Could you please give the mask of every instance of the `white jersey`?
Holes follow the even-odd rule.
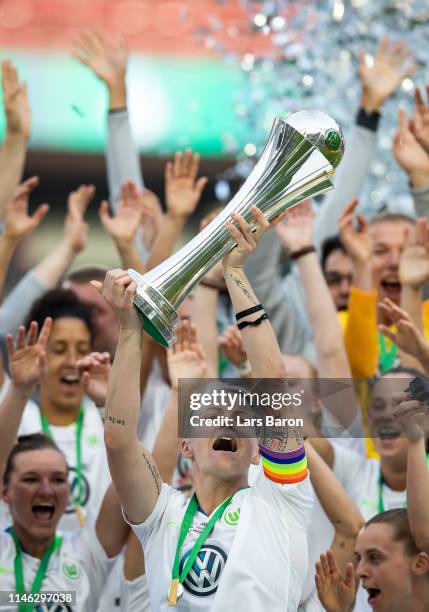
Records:
[[[314,589],[311,594],[299,607],[297,612],[325,612],[325,610],[318,598],[316,590],[314,586]]]
[[[379,513],[379,490],[380,468],[379,460],[372,458],[366,458],[359,454],[334,443],[334,459],[333,472],[340,482],[356,503],[365,521]],[[394,491],[383,483],[381,490],[382,504],[385,510],[406,507],[406,491]]]
[[[122,573],[120,589],[120,605],[121,612],[151,612],[149,591],[146,574],[144,574],[131,581],[126,580]]]
[[[94,612],[97,608],[98,600],[105,581],[113,560],[108,558],[97,538],[94,529],[88,527],[77,534],[65,533],[59,550],[54,552],[50,560],[41,590],[45,592],[70,591],[76,591],[76,604],[50,604],[52,610],[56,612]],[[16,556],[16,547],[11,535],[4,530],[0,535],[0,591],[15,591],[14,561]],[[41,560],[24,553],[22,553],[24,581],[29,592]],[[18,606],[13,605],[0,608],[5,612],[16,612]],[[49,604],[37,608],[41,612],[49,609]]]
[[[259,612],[263,610],[296,612],[301,594],[303,578],[307,571],[307,531],[311,514],[312,498],[309,478],[299,484],[282,486],[268,481],[261,468],[253,486],[238,491],[204,543],[194,564],[184,582],[184,592],[176,607],[178,612],[201,610],[215,612],[244,609],[248,612]],[[151,609],[161,612],[169,610],[167,596],[180,528],[189,499],[164,483],[155,508],[144,524],[131,526],[142,543],[144,551],[146,572],[150,593]],[[209,518],[199,510],[194,517],[191,528],[181,549],[179,571],[183,567],[197,538]]]
[[[88,523],[95,522],[106,491],[111,481],[103,438],[104,437],[103,424],[97,409],[91,401],[85,405],[82,433],[82,474],[83,492],[81,500],[82,510]],[[80,529],[73,499],[77,492],[76,463],[76,423],[66,426],[50,426],[52,437],[59,448],[65,455],[69,470],[70,500],[66,511],[59,524],[59,529],[66,531],[76,531]],[[25,408],[18,435],[24,435],[42,431],[42,426],[39,409],[32,401]]]
[[[359,454],[334,444],[334,459],[333,472],[344,487],[354,500],[366,522],[380,512],[380,493],[379,489],[380,465],[377,459],[363,457]],[[385,511],[406,506],[406,491],[394,491],[384,483],[381,488],[382,505]],[[356,599],[355,612],[369,612],[373,609],[367,604],[368,594],[363,588],[359,587]]]

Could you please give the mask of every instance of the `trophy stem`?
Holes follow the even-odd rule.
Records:
[[[155,268],[143,276],[130,269],[129,274],[137,281],[138,289],[134,304],[143,318],[143,328],[157,341],[164,346],[170,346],[175,340],[175,329],[180,321],[176,309],[190,292],[216,263],[222,259],[236,245],[225,227],[225,222],[230,220],[231,213],[240,214],[255,229],[251,206],[256,205],[270,221],[284,211],[305,199],[325,192],[333,188],[331,176],[342,155],[342,139],[335,129],[340,130],[331,119],[321,113],[295,113],[291,122],[275,121],[261,157],[246,181],[231,201],[215,219],[186,245]],[[301,125],[300,118],[304,121],[303,116],[314,121]],[[321,132],[319,123],[328,125]]]

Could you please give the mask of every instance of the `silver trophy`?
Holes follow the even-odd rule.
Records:
[[[217,217],[181,249],[148,273],[141,275],[133,270],[127,270],[139,286],[133,303],[143,317],[143,329],[164,347],[171,346],[176,341],[175,330],[180,322],[176,309],[184,299],[212,267],[237,245],[223,226],[233,212],[241,215],[255,229],[250,207],[255,204],[271,220],[287,209],[310,197],[316,196],[333,188],[331,177],[342,158],[344,150],[343,136],[338,124],[325,113],[314,111],[301,111],[291,115],[287,121],[275,119],[267,143],[258,162],[236,195]]]

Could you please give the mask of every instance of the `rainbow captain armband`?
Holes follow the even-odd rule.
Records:
[[[279,452],[260,446],[259,451],[265,476],[272,481],[281,484],[293,484],[298,483],[306,479],[308,473],[307,466],[307,460],[304,446],[289,452]]]

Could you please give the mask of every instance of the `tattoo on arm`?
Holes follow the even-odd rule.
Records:
[[[258,441],[259,445],[265,448],[273,450],[281,453],[286,452],[289,436],[288,431],[288,427],[287,425],[280,429],[273,427],[264,427],[263,430],[262,436],[258,436]]]
[[[143,457],[152,475],[156,485],[158,494],[159,495],[161,491],[162,484],[162,480],[156,466],[151,459],[150,460],[146,454],[147,453],[143,453]]]
[[[106,413],[105,419],[110,422],[109,423],[117,425],[125,426],[126,423],[125,420],[118,418],[114,416],[108,415]]]
[[[289,425],[285,422],[283,425],[263,426],[257,434],[259,445],[266,448],[280,453],[284,453],[288,452],[288,442],[295,439],[298,448],[299,447],[303,446],[303,438],[301,429],[293,425]],[[293,408],[290,406],[284,408],[282,412],[274,414],[275,418],[286,419],[293,419],[295,415]]]
[[[239,277],[233,274],[230,275],[236,285],[252,304],[257,305],[257,301],[255,299],[250,293]]]

